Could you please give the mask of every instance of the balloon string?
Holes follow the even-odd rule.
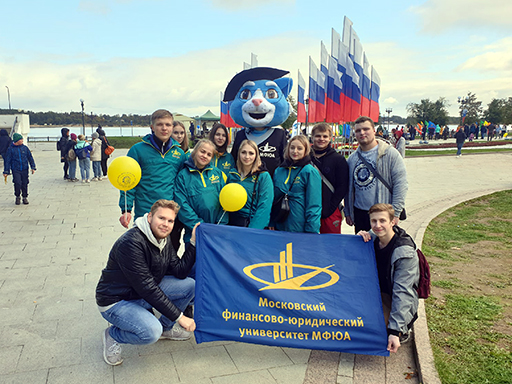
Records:
[[[219,225],[223,218],[226,212],[225,209],[222,215],[217,224],[218,225]]]
[[[124,212],[125,219],[125,223],[127,219],[127,194],[125,189],[124,193],[125,209],[125,214]]]

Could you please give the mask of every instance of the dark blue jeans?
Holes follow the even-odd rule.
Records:
[[[457,155],[461,155],[461,151],[464,143],[457,143]]]
[[[27,170],[19,171],[12,171],[12,174],[14,186],[14,193],[16,197],[20,197],[20,195],[23,197],[28,197],[29,172],[28,168]]]

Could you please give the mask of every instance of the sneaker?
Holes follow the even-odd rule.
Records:
[[[96,181],[97,179],[97,177],[94,177],[90,180],[92,181]]]
[[[100,181],[102,180],[102,177],[98,177],[97,180]]]
[[[21,197],[17,196],[19,197],[16,197],[15,202],[16,205],[20,205],[21,203]]]
[[[90,179],[86,179],[85,183],[86,181],[86,183],[90,183]]]
[[[78,182],[79,180],[80,179],[76,178],[71,181],[75,182]]]
[[[103,347],[103,356],[106,363],[113,366],[120,365],[123,361],[121,354],[121,345],[117,342],[110,336],[109,331],[110,327],[105,329],[102,335],[104,349]]]
[[[25,197],[23,199],[23,204],[28,205],[29,203],[28,199]]]
[[[178,341],[184,341],[190,339],[192,336],[192,332],[187,331],[177,323],[175,323],[172,329],[164,331],[163,332],[160,338],[160,339],[164,339]]]

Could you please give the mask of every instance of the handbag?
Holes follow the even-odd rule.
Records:
[[[259,176],[260,175],[258,175],[254,183],[254,184],[250,209],[248,218],[243,216],[237,212],[231,212],[229,215],[229,220],[228,225],[233,226],[244,227],[248,227],[250,223],[250,219],[252,214],[252,210],[255,198],[256,192],[256,186]]]
[[[278,223],[284,222],[288,217],[290,212],[289,199],[288,195],[293,185],[293,180],[287,192],[273,202],[271,213],[271,221]],[[299,171],[294,179],[299,175],[303,168]]]
[[[392,194],[393,192],[391,187],[384,179],[368,161],[362,156],[360,152],[357,152],[358,155],[361,161],[365,164],[367,168],[369,168],[372,172],[378,179],[390,192]],[[403,209],[400,213],[399,218],[401,221],[406,220],[407,217],[405,208],[403,208]]]
[[[113,146],[109,145],[108,144],[104,151],[106,155],[110,156],[114,151],[115,149]]]

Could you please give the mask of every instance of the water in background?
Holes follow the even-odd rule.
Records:
[[[82,127],[58,126],[60,127],[31,127],[28,136],[30,138],[44,138],[57,139],[61,137],[61,130],[63,127],[70,129],[70,133],[82,134]],[[138,127],[124,126],[122,127],[102,127],[106,134],[106,136],[140,136],[142,137],[151,132],[150,127]],[[92,129],[86,126],[85,129],[85,135],[90,139],[92,132],[96,131],[97,125]]]

